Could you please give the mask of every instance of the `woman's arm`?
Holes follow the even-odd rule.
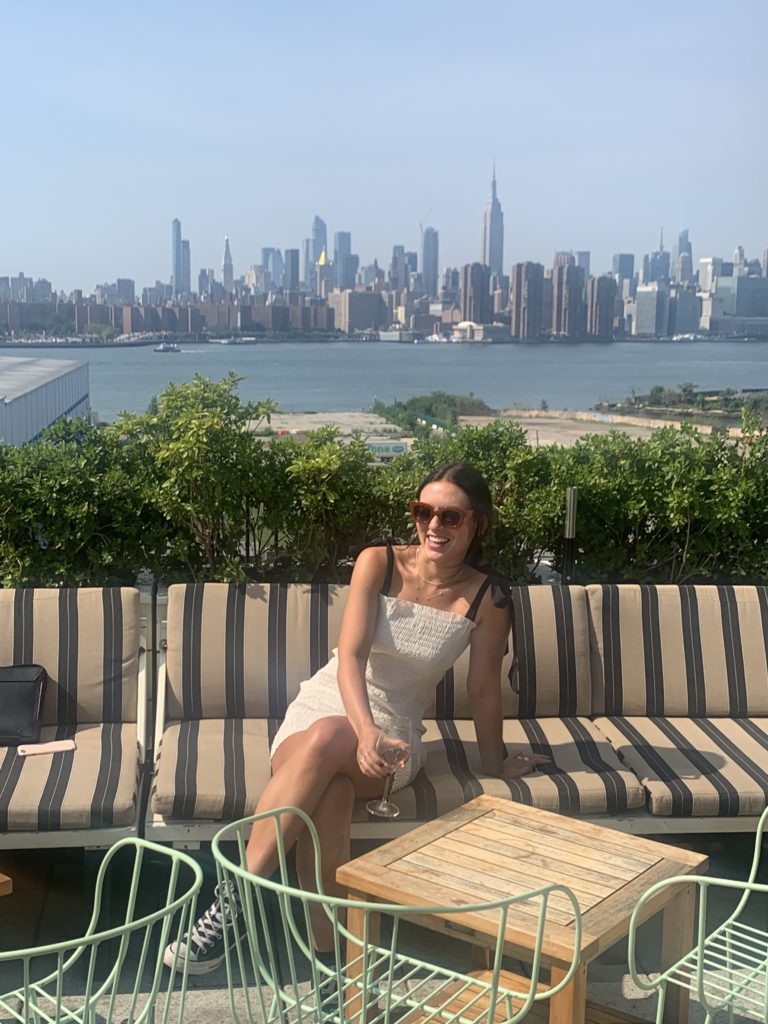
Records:
[[[386,568],[386,549],[381,547],[365,548],[358,557],[352,574],[347,602],[344,611],[338,646],[338,684],[347,717],[358,739],[358,750],[366,755],[365,762],[373,771],[361,766],[364,773],[375,777],[386,773],[386,766],[376,754],[375,745],[378,732],[372,716],[365,679],[366,668],[377,619],[379,594]]]
[[[510,779],[533,771],[537,765],[550,761],[545,755],[531,754],[523,759],[523,755],[513,754],[503,758],[503,710],[501,690],[501,669],[510,629],[508,609],[495,607],[489,593],[482,603],[470,644],[470,660],[467,685],[482,767],[486,774]]]

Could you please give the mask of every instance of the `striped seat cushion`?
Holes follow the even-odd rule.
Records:
[[[254,719],[209,719],[167,723],[157,755],[151,801],[152,811],[165,817],[190,820],[199,819],[229,821],[254,813],[257,801],[270,776],[269,746],[278,725],[276,720]]]
[[[610,716],[768,716],[768,588],[751,586],[649,586],[623,585],[588,585],[591,633],[594,713]]]
[[[412,785],[395,794],[404,819],[427,820],[445,813],[484,793],[552,811],[573,814],[621,813],[644,805],[645,793],[635,777],[622,766],[610,745],[585,717],[509,720],[504,722],[503,740],[510,750],[532,751],[549,755],[553,763],[529,775],[508,782],[483,775],[472,722],[465,720],[438,720],[426,722],[426,732],[423,738],[427,759],[423,770]]]
[[[210,583],[174,585],[168,589],[167,632],[167,717],[172,720],[190,720],[240,718],[282,718],[289,703],[296,695],[301,683],[327,662],[337,641],[348,588],[344,586],[297,584],[262,584],[236,585]]]
[[[0,832],[29,831],[50,831],[128,826],[136,822],[138,795],[137,729],[134,723],[106,723],[63,726],[45,726],[41,731],[41,741],[74,738],[76,750],[52,754],[21,757],[15,748],[0,747]]]
[[[46,669],[48,677],[42,720],[45,725],[135,722],[137,713],[137,690],[139,655],[139,594],[135,588],[99,588],[0,590],[0,665],[38,663]]]
[[[658,816],[756,816],[762,812],[768,801],[768,718],[674,718],[660,717],[613,717],[596,719],[595,725],[609,741],[627,767],[635,773],[649,794],[649,811]]]
[[[481,794],[486,793],[554,811],[576,814],[618,813],[643,806],[646,795],[637,780],[621,764],[607,741],[586,718],[505,721],[504,740],[512,748],[531,749],[551,755],[554,764],[543,771],[508,783],[482,775],[472,723],[466,720],[426,722],[425,744],[426,764],[412,784],[395,794],[403,820],[424,821],[444,813]],[[157,764],[151,804],[153,812],[175,819],[231,820],[252,813],[269,776],[268,745],[278,723],[264,720],[209,720],[170,723],[165,730]],[[364,820],[367,816],[362,801],[356,810],[356,820]]]

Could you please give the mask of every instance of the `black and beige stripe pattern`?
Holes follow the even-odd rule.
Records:
[[[768,716],[768,588],[750,586],[650,586],[626,585],[590,585],[587,589],[591,613],[592,643],[593,713],[627,716]]]
[[[479,766],[466,684],[470,658],[466,651],[440,683],[425,723],[425,768],[397,797],[406,820],[428,820],[485,791],[542,808],[574,814],[621,814],[646,806],[657,815],[758,814],[768,795],[768,671],[768,602],[765,587],[614,586],[514,588],[517,683],[515,690],[504,680],[504,739],[508,747],[548,753],[553,765],[509,784],[483,776]],[[269,743],[300,683],[326,662],[336,644],[347,591],[344,587],[281,585],[239,587],[209,584],[172,587],[169,593],[167,719],[152,801],[154,811],[170,818],[227,820],[251,812],[269,774]]]
[[[43,710],[41,740],[74,738],[77,750],[28,758],[20,757],[15,748],[0,748],[0,831],[86,829],[131,824],[135,819],[138,796],[137,699],[139,648],[139,594],[134,588],[0,590],[0,664],[38,663],[47,669],[48,681]]]
[[[633,774],[623,766],[607,741],[585,717],[508,720],[504,722],[504,742],[509,751],[547,754],[553,761],[537,772],[508,782],[483,774],[472,723],[466,720],[428,720],[423,740],[427,763],[411,785],[397,792],[396,801],[405,820],[424,821],[445,813],[482,794],[495,796],[556,812],[587,815],[620,814],[643,806],[645,801],[643,788]],[[356,811],[356,820],[365,820],[367,816],[362,803]]]
[[[278,724],[275,720],[253,718],[243,719],[228,718],[179,721],[168,723],[163,734],[158,766],[154,781],[151,802],[153,812],[173,819],[186,820],[200,819],[230,821],[253,813],[259,797],[270,776],[269,744]]]
[[[302,682],[327,662],[337,641],[348,588],[340,585],[268,584],[237,585],[208,583],[170,586],[168,593],[166,718],[170,720],[191,720],[241,718],[281,719]]]
[[[251,813],[270,773],[269,748],[290,701],[297,695],[300,684],[328,661],[337,641],[348,588],[334,585],[272,584],[207,584],[171,585],[168,594],[166,720],[161,746],[157,754],[151,804],[152,812],[173,818],[230,820]]]
[[[661,816],[758,816],[768,803],[768,718],[678,718],[660,717],[617,717],[596,719],[595,725],[617,751],[623,762],[638,778],[648,794],[650,813]]]
[[[503,709],[506,718],[534,718],[588,715],[591,709],[591,682],[589,656],[589,622],[585,589],[578,586],[511,587],[515,620],[514,639],[510,636],[510,649],[502,667]],[[446,720],[472,718],[467,686],[470,652],[466,651],[438,686],[434,705],[427,716]],[[516,653],[516,672],[511,683],[507,676]]]

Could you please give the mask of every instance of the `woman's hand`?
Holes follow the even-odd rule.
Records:
[[[551,763],[551,758],[545,755],[534,753],[525,753],[520,752],[510,754],[504,759],[499,777],[508,780],[523,776],[535,770],[539,765]]]
[[[363,730],[358,738],[358,744],[356,757],[358,766],[363,775],[373,778],[383,778],[392,773],[392,768],[386,763],[377,751],[376,745],[381,731],[376,726]]]

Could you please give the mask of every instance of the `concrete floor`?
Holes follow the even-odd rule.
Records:
[[[0,852],[0,871],[13,877],[14,892],[0,899],[0,952],[53,942],[80,934],[86,926],[90,914],[92,889],[100,854],[75,850],[42,850],[36,851]],[[626,942],[619,943],[590,967],[589,998],[653,1021],[655,999],[635,989],[627,972]],[[751,861],[753,846],[752,836],[740,835],[682,837],[677,843],[707,854],[711,858],[710,874],[732,878],[745,878]],[[211,1024],[212,1020],[231,1018],[223,966],[211,974],[190,980],[190,993],[185,1013],[186,1024]],[[646,971],[653,972],[658,961],[659,921],[652,921],[646,926],[641,945],[641,960]],[[210,851],[202,849],[195,855],[206,873],[207,889],[202,899],[208,900],[216,876]],[[460,966],[467,948],[450,939],[451,948],[441,949],[441,954]],[[764,928],[768,925],[768,906],[765,901],[751,912],[751,923]],[[113,895],[111,907],[115,924],[119,922],[121,881],[118,877],[110,890]],[[726,915],[733,901],[720,895],[711,906],[718,920]],[[0,993],[11,984],[7,966],[0,963]],[[141,897],[148,909],[156,905],[157,893],[148,888]],[[704,1021],[700,1007],[693,1005],[689,1016],[692,1024]],[[422,933],[415,929],[409,939],[417,951]],[[768,883],[768,863],[763,863],[760,880]],[[354,853],[360,854],[371,845],[358,843]],[[430,932],[430,952],[434,952],[436,937]],[[760,1017],[740,1017],[738,1021],[757,1021]]]

